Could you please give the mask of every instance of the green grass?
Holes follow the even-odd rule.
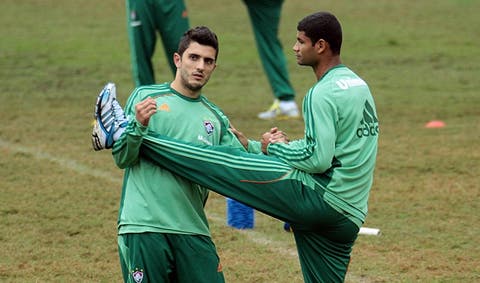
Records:
[[[480,3],[472,0],[378,1],[285,1],[280,32],[298,102],[315,80],[311,69],[296,66],[291,49],[295,39],[296,23],[306,14],[319,10],[331,10],[341,19],[344,32],[343,61],[368,81],[376,100],[381,126],[381,136],[375,180],[370,199],[370,211],[365,226],[382,229],[381,237],[360,236],[355,246],[347,278],[347,282],[480,282],[479,213],[480,115],[478,86],[480,49],[479,17]],[[126,36],[124,1],[101,1],[3,0],[0,12],[0,118],[0,215],[1,231],[0,282],[121,282],[116,243],[116,221],[122,173],[113,163],[109,151],[93,152],[90,143],[92,111],[96,95],[106,81],[116,81],[120,100],[123,104],[132,89],[128,44]],[[281,126],[293,139],[303,135],[303,121],[293,121],[277,123],[257,120],[255,115],[271,104],[272,96],[258,59],[247,14],[242,1],[188,1],[192,25],[208,25],[219,35],[221,44],[218,67],[204,93],[227,113],[235,126],[252,138],[258,138],[262,132],[274,125]],[[239,231],[225,226],[225,198],[212,193],[207,207],[212,233],[223,263],[227,282],[302,282],[292,234],[283,232],[281,221],[257,213],[255,230]],[[172,78],[159,48],[155,58],[158,82]],[[424,124],[433,119],[444,120],[447,126],[440,129],[425,129]]]

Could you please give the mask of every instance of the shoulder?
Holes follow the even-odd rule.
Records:
[[[317,83],[314,87],[317,92],[325,93],[327,95],[344,95],[362,88],[368,88],[367,83],[353,71],[347,67],[343,65],[341,65],[329,71],[329,73]]]
[[[154,85],[148,85],[136,87],[131,93],[129,97],[125,106],[125,109],[134,109],[134,106],[141,101],[145,100],[148,96],[154,98],[165,96],[171,96],[172,94],[169,84],[156,84]]]
[[[224,113],[223,112],[215,103],[211,101],[206,97],[203,94],[200,98],[202,102],[208,106],[209,107],[210,107],[219,112],[220,112]]]
[[[138,100],[138,99],[142,100],[148,97],[155,97],[159,96],[172,94],[172,92],[169,84],[167,83],[163,83],[165,84],[159,84],[140,86],[135,88],[132,93],[131,96]]]
[[[346,90],[350,88],[360,87],[365,86],[367,86],[367,83],[360,77],[354,72],[350,69],[346,67],[342,68],[338,68],[340,69],[334,73],[334,78],[333,76],[332,80],[335,84],[335,86],[339,88],[341,90]]]
[[[171,92],[170,84],[166,83],[162,84],[157,84],[141,86],[137,87],[134,91],[134,92],[147,93],[156,93]]]
[[[222,109],[212,102],[202,95],[201,98],[202,102],[213,111],[224,125],[228,125],[229,123],[227,115],[224,113]]]

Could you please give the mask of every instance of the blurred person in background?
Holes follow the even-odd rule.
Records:
[[[176,69],[173,59],[173,55],[177,50],[180,39],[184,33],[189,29],[189,21],[187,9],[183,0],[126,0],[127,24],[127,29],[129,41],[132,73],[135,86],[155,84],[155,77],[152,59],[154,54],[157,43],[157,32],[158,32],[171,72],[175,77]]]
[[[295,101],[295,92],[290,82],[289,77],[286,60],[281,43],[278,37],[283,0],[242,0],[246,6],[254,33],[257,49],[267,78],[275,98],[273,103],[269,109],[258,114],[258,118],[263,119],[288,119],[300,117],[298,107]]]

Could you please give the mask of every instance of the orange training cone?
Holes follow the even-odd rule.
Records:
[[[446,126],[446,125],[443,121],[437,120],[433,120],[429,122],[425,125],[425,128],[442,128]]]

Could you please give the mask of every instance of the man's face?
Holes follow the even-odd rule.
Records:
[[[293,47],[293,50],[295,53],[297,64],[301,65],[314,66],[317,61],[317,53],[315,47],[309,37],[307,37],[303,31],[297,31],[297,38],[296,42]]]
[[[192,41],[188,48],[186,49],[181,57],[177,53],[175,57],[175,63],[180,75],[181,84],[186,88],[194,92],[200,91],[202,88],[208,81],[216,65],[215,59],[216,51],[213,47],[200,44]]]

